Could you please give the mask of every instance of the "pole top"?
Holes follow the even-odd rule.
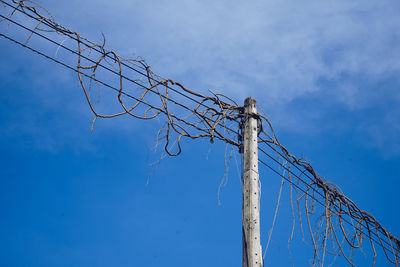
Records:
[[[247,106],[255,105],[254,106],[256,105],[256,100],[254,99],[255,98],[249,97],[245,99],[244,104],[245,108]]]

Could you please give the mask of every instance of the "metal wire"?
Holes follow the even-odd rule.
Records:
[[[14,5],[9,4],[4,0],[0,0],[5,6],[11,8],[4,16],[0,15],[2,19],[14,24],[30,33],[25,44],[0,32],[0,36],[42,56],[73,71],[78,74],[79,81],[89,106],[95,117],[93,121],[92,127],[97,118],[112,118],[124,115],[129,115],[135,118],[147,120],[163,116],[164,126],[159,129],[157,136],[157,144],[163,139],[164,148],[168,155],[175,156],[182,152],[181,143],[181,138],[209,138],[211,142],[218,139],[241,148],[242,136],[240,132],[228,126],[228,122],[238,123],[240,129],[244,118],[243,108],[230,98],[223,95],[214,93],[210,96],[203,95],[188,89],[181,84],[170,79],[165,79],[153,73],[145,62],[139,59],[125,59],[119,56],[116,52],[105,50],[105,37],[102,44],[97,44],[58,24],[48,13],[44,14],[38,10],[45,10],[31,1],[22,1],[10,0]],[[382,247],[387,259],[394,264],[399,264],[400,241],[379,224],[377,220],[370,214],[360,209],[335,186],[319,176],[307,160],[295,157],[278,141],[271,123],[267,117],[259,114],[245,114],[257,118],[259,122],[259,143],[265,144],[275,152],[278,158],[283,158],[288,162],[289,167],[283,166],[278,159],[272,156],[260,147],[260,151],[269,157],[281,167],[288,171],[288,177],[284,176],[260,159],[260,163],[266,166],[278,174],[304,194],[298,199],[305,198],[304,206],[311,237],[314,247],[314,264],[319,262],[323,264],[327,240],[335,238],[338,248],[349,263],[354,266],[351,258],[347,257],[343,250],[343,244],[338,241],[338,233],[344,237],[349,248],[360,248],[363,238],[369,239],[374,253],[374,263],[376,255],[374,242]],[[116,96],[121,109],[119,113],[103,114],[98,112],[88,91],[91,80],[116,92]],[[77,65],[73,66],[55,58],[28,45],[31,36],[37,36],[65,50],[70,52],[77,57]],[[314,202],[318,202],[325,210],[320,217],[321,225],[325,225],[321,240],[319,229],[315,234],[312,230],[309,217],[313,212]],[[36,26],[33,30],[11,18],[17,11],[37,22]],[[96,77],[98,69],[102,69],[118,78],[118,86],[112,85]],[[49,36],[53,34],[61,34],[73,40],[76,46],[74,49],[56,41]],[[142,91],[138,96],[132,95],[138,92],[127,93],[124,84],[125,80],[140,87]],[[192,101],[190,107],[171,97],[171,91]],[[125,71],[132,71],[146,80],[137,80],[129,76]],[[184,110],[186,114],[174,111],[169,107],[171,103]],[[156,103],[148,97],[148,92],[157,97]],[[301,174],[300,176],[290,170],[293,165]],[[343,222],[351,227],[352,232],[346,231]],[[322,240],[322,260],[319,254],[321,247],[317,243]],[[303,174],[311,181],[308,182],[301,178]],[[128,104],[125,97],[136,102]],[[173,149],[173,143],[177,143],[177,148]],[[292,181],[292,177],[297,180],[297,184]],[[389,257],[390,251],[395,259]],[[304,185],[306,189],[302,188],[298,183]],[[342,216],[349,216],[350,221]],[[335,232],[337,227],[342,232]]]

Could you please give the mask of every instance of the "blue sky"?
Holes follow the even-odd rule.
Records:
[[[156,73],[180,82],[192,89],[204,93],[210,90],[226,94],[241,102],[248,96],[254,97],[273,123],[281,142],[293,153],[307,157],[322,176],[335,183],[362,208],[374,215],[389,231],[399,237],[398,193],[400,169],[400,45],[400,4],[395,1],[252,1],[125,1],[56,1],[41,0],[41,4],[46,7],[57,21],[94,41],[100,41],[102,31],[107,38],[108,46],[126,57],[142,56]],[[1,237],[0,262],[2,266],[241,266],[241,194],[236,162],[241,162],[236,150],[231,162],[228,184],[221,192],[221,206],[217,200],[218,187],[225,171],[224,161],[225,145],[219,142],[211,144],[206,140],[184,141],[182,155],[164,160],[147,184],[148,177],[153,168],[149,165],[162,151],[151,152],[158,124],[126,118],[96,121],[94,132],[90,132],[92,118],[75,74],[0,38],[0,144],[1,154],[0,183],[0,233]],[[289,266],[287,243],[290,233],[289,186],[283,188],[281,207],[264,266]],[[280,178],[261,168],[262,194],[262,245],[265,246],[279,190]],[[308,266],[313,250],[298,237],[291,243],[296,266]],[[376,266],[387,266],[381,251]],[[358,263],[362,266],[371,262],[359,255]],[[343,259],[338,258],[333,266],[345,266]],[[0,32],[6,32],[4,22]]]

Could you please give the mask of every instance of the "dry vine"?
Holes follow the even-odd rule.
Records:
[[[203,95],[188,89],[179,83],[169,79],[164,79],[154,74],[143,59],[124,59],[116,53],[105,48],[105,37],[100,44],[94,43],[83,37],[78,33],[62,26],[49,16],[47,11],[32,1],[25,0],[21,1],[11,0],[15,7],[5,1],[1,0],[5,7],[12,8],[3,19],[9,21],[16,11],[20,11],[32,18],[37,22],[26,41],[27,43],[36,32],[41,32],[62,34],[75,42],[76,48],[66,48],[75,54],[77,58],[76,70],[78,74],[79,81],[94,117],[93,125],[97,118],[113,118],[124,115],[129,115],[137,119],[150,120],[164,115],[165,125],[158,132],[158,141],[163,140],[166,153],[171,156],[179,155],[182,151],[181,141],[184,137],[194,139],[208,137],[212,143],[216,138],[238,147],[239,144],[235,137],[230,137],[226,132],[227,121],[234,121],[238,119],[241,107],[224,95],[213,93],[211,97]],[[115,75],[119,83],[113,87],[117,90],[116,98],[120,106],[121,111],[107,114],[98,111],[90,94],[90,87],[93,81],[100,83],[96,76],[99,69],[105,70]],[[177,96],[181,95],[196,102],[194,106],[184,105],[171,98],[171,92]],[[173,135],[177,141],[177,147],[174,151],[171,146]],[[136,86],[136,90],[127,91],[132,82]],[[149,99],[153,100],[156,96],[158,104],[149,104]],[[39,11],[44,11],[44,15]],[[181,109],[174,112],[177,108]],[[129,78],[133,76],[138,78]],[[61,43],[61,47],[65,48]]]
[[[368,240],[374,254],[372,264],[374,267],[377,254],[374,241],[381,247],[388,261],[396,265],[400,264],[400,240],[394,236],[377,221],[374,216],[365,211],[361,210],[353,201],[343,194],[338,187],[319,176],[311,165],[309,161],[293,156],[284,146],[280,144],[275,134],[271,123],[267,117],[262,115],[257,115],[259,122],[259,143],[268,145],[273,151],[278,153],[279,157],[289,162],[289,167],[281,166],[289,172],[287,180],[291,183],[290,196],[291,208],[293,215],[293,226],[291,234],[288,241],[288,247],[293,237],[293,232],[295,220],[294,214],[293,185],[297,185],[296,193],[299,194],[298,189],[305,188],[302,195],[296,199],[301,230],[303,235],[303,230],[299,200],[304,199],[305,214],[307,219],[307,225],[314,250],[314,254],[312,266],[319,265],[323,267],[326,253],[337,256],[342,255],[347,260],[350,265],[355,266],[353,259],[353,250],[362,248],[364,238]],[[316,216],[316,202],[319,202],[323,208],[323,212],[319,216],[317,229],[313,230],[310,215]],[[328,250],[328,241],[333,241],[331,246],[334,251]],[[348,247],[351,254],[345,253],[345,243]],[[299,173],[297,176],[292,169],[296,167]],[[270,135],[264,128],[265,123],[268,127]],[[309,182],[303,181],[306,176],[310,181]],[[294,182],[295,178],[298,182]],[[338,237],[341,236],[342,240]]]
[[[57,23],[44,8],[30,0],[0,0],[4,11],[0,21],[6,21],[8,25],[12,23],[30,32],[25,43],[15,42],[77,72],[80,84],[94,118],[92,128],[97,118],[113,118],[124,115],[144,120],[158,118],[165,123],[158,132],[156,143],[162,142],[166,153],[171,156],[179,155],[182,151],[181,142],[183,138],[209,138],[212,143],[216,138],[240,148],[242,138],[239,132],[231,129],[229,123],[239,122],[239,129],[244,117],[243,107],[224,95],[212,93],[209,97],[188,89],[181,84],[170,79],[165,79],[153,73],[143,59],[126,59],[105,48],[105,37],[102,43],[94,43]],[[294,203],[296,203],[301,231],[304,241],[303,222],[300,201],[304,201],[305,216],[310,237],[314,249],[313,266],[318,265],[323,266],[327,253],[335,256],[342,255],[353,267],[353,249],[361,249],[364,238],[368,240],[374,253],[372,265],[374,266],[377,253],[375,243],[382,247],[387,259],[397,266],[400,262],[400,240],[391,234],[370,214],[358,208],[356,204],[343,194],[339,188],[320,177],[307,160],[295,157],[278,141],[271,123],[265,115],[251,114],[259,120],[259,143],[268,145],[288,166],[282,166],[287,172],[290,185],[290,197],[293,225],[288,244],[289,248],[295,225],[295,212]],[[38,36],[58,46],[57,51],[60,47],[76,56],[76,65],[72,67],[26,46],[33,36]],[[115,90],[119,111],[106,114],[99,111],[90,93],[90,89],[93,82],[101,86],[108,87]],[[32,30],[11,20],[17,11],[34,21],[36,26]],[[111,85],[97,78],[100,69],[109,73],[117,80],[116,85]],[[71,48],[64,45],[64,41],[60,43],[48,37],[51,33],[73,41],[75,46]],[[311,222],[311,215],[316,216],[316,202],[323,206],[323,212],[319,216],[315,228]],[[183,104],[176,97],[184,98],[192,104]],[[294,169],[298,170],[300,174],[295,175]],[[293,198],[293,190],[298,195]],[[306,176],[310,181],[303,181]]]

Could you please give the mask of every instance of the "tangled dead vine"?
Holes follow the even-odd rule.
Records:
[[[234,101],[223,95],[214,93],[210,96],[203,95],[186,88],[181,84],[170,79],[164,79],[154,74],[143,59],[124,59],[115,52],[107,50],[105,46],[106,42],[104,37],[102,44],[94,43],[83,37],[77,32],[69,30],[56,22],[45,9],[31,1],[22,1],[10,0],[16,5],[7,13],[6,20],[14,15],[17,10],[36,20],[36,25],[27,40],[28,41],[36,31],[41,32],[61,34],[74,41],[76,45],[74,49],[66,48],[76,55],[77,59],[76,69],[80,83],[89,106],[94,116],[93,125],[97,118],[113,118],[124,115],[129,115],[138,119],[148,120],[163,116],[166,124],[159,130],[157,141],[164,140],[165,151],[171,156],[179,155],[182,151],[181,142],[182,138],[189,138],[194,139],[207,137],[212,143],[217,138],[227,143],[238,146],[238,141],[227,133],[227,123],[238,119],[241,108]],[[117,91],[116,97],[121,109],[119,112],[105,114],[97,110],[93,98],[90,93],[90,87],[93,81],[102,83],[96,76],[99,69],[108,71],[117,76],[118,84],[113,88]],[[194,106],[176,102],[171,96],[171,92],[178,96],[182,95],[195,102]],[[11,7],[7,2],[2,0],[3,6],[10,8]],[[133,82],[137,89],[128,91]],[[171,147],[171,143],[176,143],[176,148]],[[141,76],[137,79],[129,78],[133,76]],[[158,104],[153,103],[156,96]],[[174,112],[176,106],[181,110]],[[174,135],[176,142],[172,141]],[[147,99],[152,99],[151,104]]]
[[[52,18],[47,10],[30,0],[0,0],[4,11],[0,21],[4,21],[8,24],[15,23],[11,18],[18,12],[36,22],[33,30],[27,28],[29,35],[26,40],[24,47],[33,36],[37,35],[75,55],[76,65],[72,67],[77,73],[79,82],[94,118],[92,128],[97,118],[113,118],[125,115],[144,120],[159,118],[164,125],[158,130],[156,143],[163,142],[166,153],[171,156],[179,155],[182,151],[181,141],[185,138],[195,139],[200,138],[208,138],[212,142],[217,139],[241,148],[241,134],[236,130],[232,130],[230,123],[239,123],[239,129],[243,119],[250,114],[243,114],[243,107],[224,95],[213,93],[209,96],[197,93],[170,79],[165,79],[153,73],[143,59],[124,59],[115,52],[107,50],[104,35],[102,43],[94,43],[83,37],[79,33],[63,27]],[[374,254],[372,265],[374,266],[377,253],[376,244],[380,246],[389,262],[399,265],[400,240],[391,234],[369,213],[360,209],[354,202],[344,195],[338,187],[319,176],[307,160],[295,157],[278,141],[271,123],[265,115],[251,114],[259,120],[259,143],[268,145],[276,154],[276,158],[286,161],[287,165],[282,165],[287,171],[290,184],[290,198],[293,221],[292,231],[288,243],[292,240],[295,223],[295,202],[296,206],[302,234],[303,230],[302,208],[300,201],[302,200],[311,241],[314,248],[313,265],[324,266],[325,254],[342,255],[354,267],[353,250],[362,248],[364,239],[368,240]],[[90,91],[92,82],[113,89],[119,108],[118,112],[106,113],[98,111]],[[116,85],[110,85],[97,77],[99,70],[107,71],[116,77]],[[49,34],[61,35],[76,44],[71,48],[48,37]],[[324,208],[317,218],[317,225],[313,227],[310,216],[317,216],[317,201]],[[186,98],[185,104],[176,97]],[[45,56],[63,65],[68,66],[50,57]],[[293,192],[298,196],[293,200]],[[310,181],[303,181],[306,176]],[[292,170],[297,169],[297,174]]]
[[[367,212],[362,210],[335,185],[319,176],[312,166],[310,162],[302,158],[298,158],[289,152],[287,148],[280,144],[276,136],[271,123],[267,117],[262,115],[258,115],[259,123],[259,144],[268,144],[277,153],[278,157],[287,162],[290,166],[282,168],[288,171],[288,180],[290,183],[290,195],[291,207],[293,218],[293,228],[288,242],[292,241],[295,221],[294,210],[293,191],[296,191],[297,195],[296,202],[298,206],[298,216],[300,220],[301,231],[303,234],[303,228],[301,218],[300,200],[304,198],[304,211],[306,215],[308,229],[314,250],[314,254],[312,266],[318,265],[323,266],[326,253],[337,256],[342,255],[347,260],[350,265],[355,266],[353,258],[353,249],[362,249],[363,239],[368,240],[373,252],[372,266],[374,266],[377,253],[376,248],[376,244],[381,247],[388,261],[396,265],[400,264],[400,240],[393,235],[378,222],[376,218]],[[323,206],[323,210],[319,216],[317,229],[313,229],[310,217],[310,215],[316,216],[316,202],[319,202]],[[334,241],[331,246],[332,250],[328,249],[328,241]],[[263,126],[264,124],[268,125],[268,133]],[[346,246],[350,252],[346,254],[344,247]],[[297,175],[293,170],[294,167],[298,170]],[[304,181],[306,176],[310,181]],[[341,236],[342,240],[338,237]]]

